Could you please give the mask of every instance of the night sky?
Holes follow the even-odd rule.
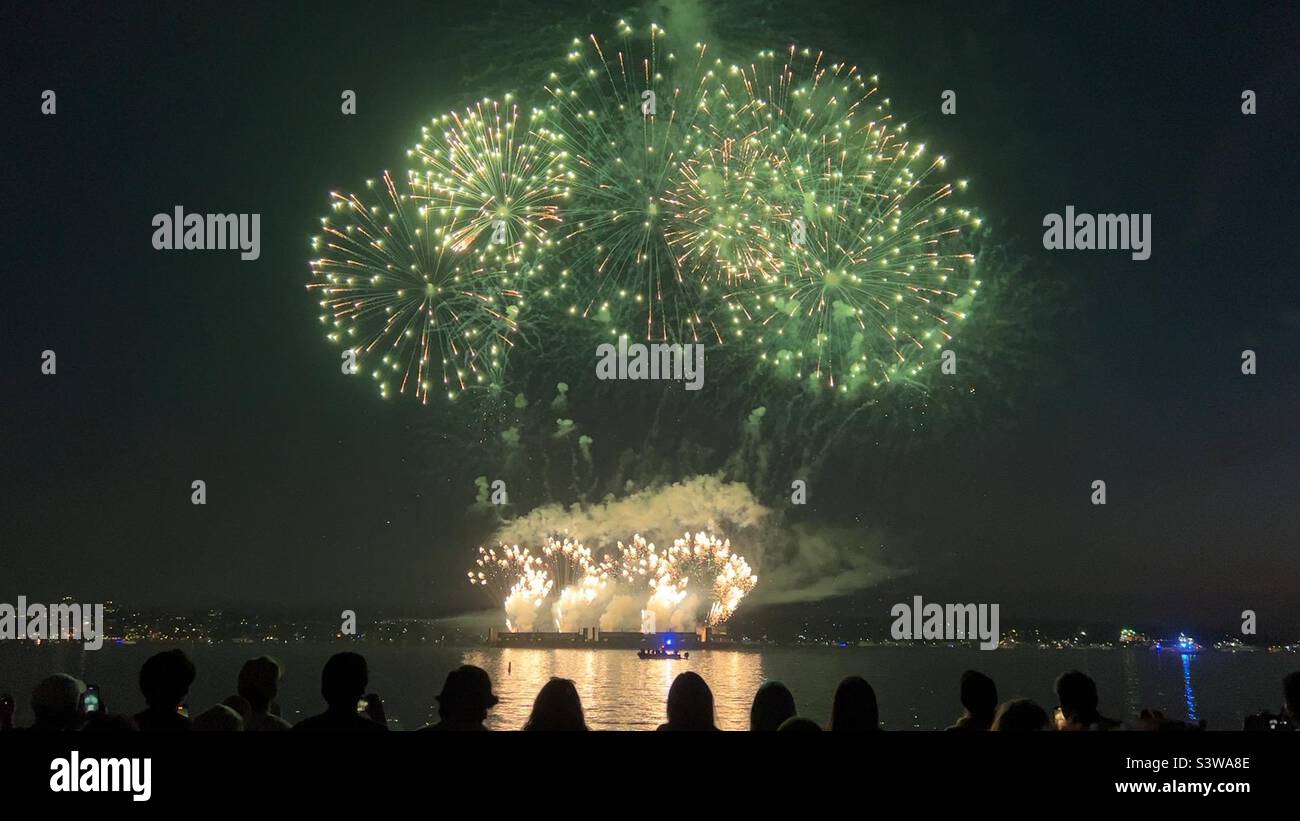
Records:
[[[671,20],[669,12],[491,1],[384,9],[353,4],[11,5],[3,12],[4,292],[0,340],[0,600],[74,598],[155,607],[399,608],[442,616],[484,606],[462,574],[483,532],[464,520],[475,491],[449,450],[441,458],[433,413],[409,400],[380,401],[369,383],[342,378],[307,291],[309,244],[330,193],[407,165],[403,152],[430,116],[509,90],[532,93],[573,36],[609,30],[616,18]],[[1300,554],[1300,218],[1296,148],[1300,143],[1300,10],[1280,4],[797,3],[709,4],[711,34],[748,48],[809,44],[878,72],[895,109],[972,180],[979,206],[1034,282],[1060,284],[1072,304],[1041,318],[1047,348],[1026,354],[999,414],[979,430],[938,428],[906,458],[889,458],[889,495],[876,498],[850,481],[819,498],[826,518],[880,522],[909,546],[913,571],[897,591],[941,601],[995,601],[1016,615],[1232,626],[1242,608],[1258,611],[1261,631],[1295,635]],[[182,204],[188,211],[261,213],[261,259],[242,263],[235,252],[157,252],[150,245],[152,216]],[[1042,217],[1070,205],[1081,211],[1153,214],[1152,258],[1135,262],[1123,251],[1044,251]],[[958,115],[939,115],[942,90],[958,91]],[[1107,506],[1088,503],[1092,479],[1108,482]],[[58,115],[40,115],[41,90],[57,91]],[[341,90],[358,92],[357,116],[339,113]],[[192,480],[207,481],[208,505],[190,505]],[[57,351],[58,375],[41,375],[40,352]],[[1241,375],[1244,348],[1258,352],[1259,374]],[[1258,114],[1241,114],[1242,89],[1257,92]]]

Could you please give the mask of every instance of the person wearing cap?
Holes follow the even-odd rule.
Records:
[[[492,691],[491,679],[483,669],[470,665],[463,665],[448,674],[441,692],[437,697],[440,722],[421,729],[427,731],[487,731],[484,723],[488,711],[500,701]]]

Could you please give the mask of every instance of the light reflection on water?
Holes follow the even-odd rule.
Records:
[[[594,729],[653,729],[665,721],[666,696],[675,677],[688,669],[700,674],[714,692],[717,725],[724,729],[747,729],[750,700],[763,679],[762,655],[757,653],[693,651],[689,660],[640,660],[633,651],[555,649],[551,650],[507,648],[465,652],[465,662],[487,669],[501,702],[490,714],[489,726],[495,729],[516,729],[526,723],[535,695],[551,676],[574,680],[584,705],[588,725]]]
[[[1186,706],[1187,720],[1194,722],[1198,720],[1196,699],[1192,684],[1191,673],[1191,664],[1192,656],[1188,654],[1182,654],[1181,658],[1183,670],[1184,690],[1184,694]]]

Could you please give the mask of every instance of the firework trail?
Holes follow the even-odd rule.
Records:
[[[528,567],[512,586],[504,602],[507,628],[512,631],[530,632],[536,628],[539,616],[554,587],[554,583],[543,568]]]
[[[758,580],[744,558],[732,552],[729,540],[722,540],[709,533],[701,532],[692,535],[687,533],[669,548],[663,576],[676,590],[685,591],[693,584],[696,590],[703,588],[710,603],[706,622],[711,625],[721,624],[730,618],[744,597],[754,590]]]
[[[542,559],[550,576],[555,581],[559,591],[552,607],[553,622],[557,630],[573,632],[587,626],[597,625],[608,601],[615,591],[614,579],[609,562],[594,556],[592,551],[579,541],[568,537],[558,538],[550,537],[542,549]]]
[[[478,548],[474,569],[468,571],[467,576],[470,583],[483,588],[493,598],[498,601],[504,601],[509,595],[519,578],[531,571],[542,570],[542,563],[525,548],[503,544],[498,548]]]

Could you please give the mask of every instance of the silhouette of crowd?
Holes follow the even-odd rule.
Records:
[[[237,675],[236,693],[191,718],[185,700],[196,678],[196,667],[184,652],[178,649],[153,654],[140,668],[138,683],[147,708],[133,715],[105,713],[95,692],[91,698],[83,682],[67,674],[50,675],[34,688],[30,702],[35,721],[28,727],[14,727],[15,701],[11,695],[0,696],[0,731],[87,732],[283,731],[346,733],[382,732],[389,729],[382,698],[368,690],[369,670],[364,656],[346,651],[331,656],[322,670],[320,691],[326,709],[293,725],[281,717],[276,701],[283,668],[266,655],[245,662]],[[963,711],[948,731],[1028,731],[1193,730],[1205,727],[1167,719],[1158,711],[1145,710],[1126,723],[1101,715],[1096,682],[1083,672],[1071,669],[1054,680],[1057,705],[1053,715],[1029,698],[1016,698],[1000,703],[995,681],[983,673],[969,669],[961,676],[958,697]],[[799,713],[793,693],[780,681],[767,681],[757,689],[750,712],[750,731],[882,731],[876,694],[869,681],[859,676],[848,676],[835,689],[830,722],[826,728]],[[437,697],[438,720],[421,731],[486,731],[489,712],[499,701],[487,672],[477,666],[463,665],[449,673]],[[701,675],[688,671],[676,676],[667,695],[666,719],[659,731],[717,731],[713,692]],[[523,731],[588,731],[580,696],[573,680],[552,677],[538,692]],[[1300,726],[1300,671],[1283,678],[1284,707],[1276,714],[1262,713],[1247,718],[1244,730],[1293,730]]]

